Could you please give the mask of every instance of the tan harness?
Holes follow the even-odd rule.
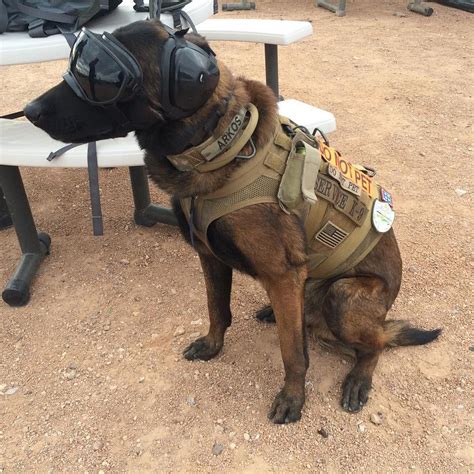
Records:
[[[179,169],[194,169],[204,172],[220,168],[237,157],[245,160],[223,187],[210,194],[181,199],[181,206],[193,232],[213,252],[207,237],[208,226],[214,221],[225,215],[242,208],[261,203],[278,203],[284,212],[297,214],[304,222],[307,241],[309,277],[322,280],[344,273],[359,263],[374,247],[382,235],[372,225],[374,206],[381,190],[391,199],[390,195],[373,181],[369,171],[365,167],[350,164],[334,149],[300,131],[289,119],[280,116],[275,125],[272,139],[248,160],[238,154],[250,139],[258,120],[258,111],[251,103],[247,110],[242,110],[235,116],[227,130],[235,124],[235,138],[226,143],[222,152],[209,159],[206,150],[216,151],[220,137],[212,137],[202,144],[183,153],[167,158]]]

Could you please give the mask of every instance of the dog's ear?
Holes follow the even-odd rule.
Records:
[[[186,40],[198,46],[209,54],[215,54],[204,37],[194,33],[187,33],[185,37]]]

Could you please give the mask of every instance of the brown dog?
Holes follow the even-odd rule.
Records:
[[[322,282],[308,279],[306,238],[301,221],[296,215],[283,212],[277,204],[256,204],[230,213],[214,221],[208,228],[207,236],[212,252],[194,234],[193,243],[201,261],[206,283],[210,324],[209,333],[190,344],[184,351],[185,358],[208,360],[216,356],[223,346],[226,329],[231,325],[230,299],[233,269],[249,274],[262,283],[272,304],[258,313],[259,320],[276,321],[285,371],[285,384],[275,399],[269,413],[269,418],[276,423],[294,422],[300,418],[305,398],[305,375],[309,363],[305,336],[307,327],[324,339],[344,344],[355,351],[356,362],[342,385],[342,407],[351,412],[357,412],[367,402],[373,373],[379,357],[385,347],[427,343],[436,338],[440,331],[419,330],[402,321],[384,321],[398,293],[401,281],[402,262],[393,230],[386,232],[372,251],[353,268],[340,275]],[[168,34],[159,22],[137,22],[116,31],[113,36],[135,56],[143,71],[143,87],[132,100],[119,105],[126,116],[154,117],[153,125],[136,129],[136,136],[145,153],[146,166],[153,181],[173,197],[173,206],[185,239],[190,240],[190,228],[179,199],[215,192],[232,179],[244,160],[236,158],[217,170],[202,173],[196,170],[180,171],[166,158],[189,148],[190,138],[199,135],[202,142],[211,135],[221,136],[239,110],[251,103],[255,105],[259,114],[258,124],[251,136],[257,151],[271,140],[277,115],[276,98],[270,89],[261,83],[240,77],[235,78],[223,63],[219,62],[220,77],[216,88],[206,103],[190,116],[170,121],[162,112],[160,101],[160,59]],[[27,107],[25,111],[30,120],[54,137],[66,142],[80,142],[123,135],[105,111],[79,99],[63,81]],[[189,34],[185,38],[209,52],[209,47],[203,38]],[[250,146],[248,141],[240,151],[246,155]],[[217,111],[219,119],[212,123]]]

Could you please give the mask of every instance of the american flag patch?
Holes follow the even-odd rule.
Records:
[[[330,248],[334,248],[341,244],[345,239],[348,235],[348,233],[329,221],[328,221],[324,227],[316,234],[315,239],[319,241]]]

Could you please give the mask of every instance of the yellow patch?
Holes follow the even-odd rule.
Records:
[[[334,148],[327,146],[323,141],[319,140],[319,147],[322,157],[325,161],[339,170],[342,175],[369,194],[372,197],[377,197],[377,186],[373,180],[363,172],[357,169],[348,161],[342,158],[340,153]]]

